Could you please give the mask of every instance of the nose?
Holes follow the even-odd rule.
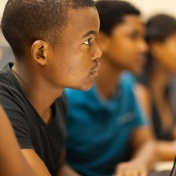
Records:
[[[94,60],[100,58],[102,56],[102,52],[96,42],[95,43],[95,49],[92,55],[92,60]]]

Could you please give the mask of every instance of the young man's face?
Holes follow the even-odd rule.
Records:
[[[49,69],[48,71],[50,82],[56,86],[74,88],[84,90],[90,89],[93,83],[94,78],[97,76],[99,65],[98,58],[101,57],[101,52],[97,45],[95,38],[99,31],[99,17],[96,8],[82,8],[74,10],[74,9],[68,11],[68,18],[67,25],[61,35],[61,40],[57,47],[51,51],[49,61],[47,64]]]
[[[134,73],[138,73],[142,70],[145,63],[145,53],[147,50],[147,46],[144,40],[144,34],[145,32],[144,27],[139,16],[135,15],[129,15],[124,17],[124,21],[113,28],[111,35],[109,36],[108,37],[107,47],[105,53],[102,51],[104,56],[108,58],[109,61],[119,69],[123,71],[124,70],[128,70],[133,72]]]

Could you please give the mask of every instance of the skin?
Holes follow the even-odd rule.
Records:
[[[176,62],[176,33],[171,35],[162,42],[150,42],[149,45],[150,50],[155,59],[154,62],[154,66],[152,72],[151,70],[151,75],[149,78],[150,85],[150,89],[144,86],[145,85],[138,84],[135,89],[136,89],[136,95],[139,101],[144,113],[146,114],[146,117],[150,118],[152,115],[152,109],[151,104],[153,100],[155,101],[157,109],[160,115],[161,119],[163,123],[163,127],[166,131],[167,130],[173,129],[173,138],[175,138],[176,134],[174,130],[173,123],[172,112],[168,102],[164,97],[165,87],[169,84],[170,78],[171,76],[176,74],[176,64],[172,64]],[[158,141],[157,150],[159,157],[160,155],[160,160],[174,160],[176,151],[175,145],[175,141],[171,142],[165,141]]]
[[[3,176],[25,176],[23,175],[30,176],[34,176],[34,174],[32,171],[32,170],[26,161],[20,150],[20,148],[15,137],[12,127],[6,115],[1,106],[0,107],[0,136],[1,140],[0,151],[0,175]]]
[[[96,79],[96,85],[102,97],[107,100],[111,98],[116,91],[117,83],[118,82],[122,72],[126,70],[132,70],[137,73],[141,68],[145,62],[144,55],[147,50],[147,46],[144,40],[143,36],[145,32],[144,27],[139,16],[133,15],[128,15],[124,17],[124,21],[113,28],[111,36],[107,35],[100,31],[100,33],[97,38],[97,42],[99,46],[102,51],[102,56],[101,65],[98,76]],[[121,163],[116,166],[114,173],[115,176],[146,176],[148,171],[153,163],[154,149],[154,144],[152,136],[151,131],[148,127],[142,127],[135,129],[131,136],[131,143],[133,148],[134,154],[132,158],[129,162]]]
[[[144,40],[145,31],[140,18],[136,18],[135,16],[128,16],[124,17],[124,25],[118,25],[113,28],[110,36],[104,36],[104,39],[108,44],[105,43],[102,47],[106,50],[104,50],[104,56],[108,58],[109,64],[114,64],[114,67],[117,67],[119,71],[128,69],[134,72],[138,72],[142,70],[142,67],[145,63],[145,57],[144,53],[146,52],[147,48],[147,46]]]
[[[2,60],[3,54],[3,52],[1,48],[0,49],[0,60]]]
[[[158,69],[162,70],[168,75],[175,75],[176,73],[176,67],[174,63],[176,62],[176,33],[173,34],[166,38],[164,42],[153,42],[150,44],[149,45],[152,53],[156,59],[157,66],[155,67]]]
[[[68,24],[62,34],[59,42],[57,46],[53,47],[49,42],[40,40],[35,41],[29,48],[26,48],[26,53],[24,58],[20,59],[16,58],[12,70],[20,84],[20,85],[29,101],[33,106],[46,124],[48,124],[52,119],[52,115],[51,106],[57,97],[58,98],[63,93],[63,89],[67,87],[84,90],[90,89],[93,83],[95,76],[97,76],[99,65],[98,58],[101,57],[101,52],[95,40],[95,38],[99,31],[99,17],[96,8],[85,8],[83,9],[69,10],[68,15]],[[22,152],[37,176],[46,176],[50,175],[46,167],[34,150],[30,149],[22,149]],[[67,175],[71,176],[78,175],[67,166],[63,164],[63,167],[57,175]]]

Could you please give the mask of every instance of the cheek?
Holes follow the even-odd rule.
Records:
[[[168,45],[164,47],[163,46],[162,52],[160,54],[159,63],[163,65],[163,68],[166,68],[166,70],[172,73],[176,71],[176,64],[173,63],[176,63],[176,46],[170,45],[168,47]]]
[[[87,63],[85,57],[87,56],[81,55],[75,55],[75,57],[72,57],[69,62],[68,61],[65,69],[67,70],[68,77],[69,75],[73,78],[74,76],[74,79],[81,79],[81,77],[86,77],[83,75],[87,74],[89,66],[89,65],[88,61]]]
[[[168,52],[165,54],[168,54],[168,57],[172,58],[170,59],[176,62],[176,45],[175,44],[173,45],[168,48]]]
[[[163,47],[162,51],[160,55],[161,55],[161,62],[163,62],[163,64],[172,64],[176,62],[176,45],[170,45],[172,44],[168,45],[165,45],[167,46]]]
[[[122,43],[115,41],[113,43],[112,41],[107,50],[108,52],[107,53],[110,57],[111,58],[115,60],[120,58],[124,55],[123,54],[124,47]]]
[[[117,41],[113,44],[112,43],[112,47],[115,54],[116,52],[116,56],[119,56],[120,58],[130,60],[130,58],[132,58],[134,54],[135,56],[135,43],[131,42],[129,39],[123,38],[125,39],[119,39],[119,41],[115,40]]]

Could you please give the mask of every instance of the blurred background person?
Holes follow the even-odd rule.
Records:
[[[152,17],[147,21],[146,26],[146,40],[149,47],[149,51],[147,55],[147,61],[145,66],[144,71],[138,78],[138,84],[135,89],[136,89],[136,94],[145,116],[149,118],[152,124],[152,127],[155,138],[161,141],[158,144],[158,149],[160,156],[162,160],[173,160],[175,156],[176,152],[176,142],[165,142],[170,141],[176,138],[175,125],[174,115],[170,100],[172,90],[172,86],[170,84],[171,78],[176,75],[176,20],[174,17],[164,14],[159,14]]]
[[[76,171],[82,175],[100,176],[105,175],[118,175],[122,176],[127,175],[146,175],[153,163],[154,156],[153,140],[148,122],[146,121],[141,113],[133,91],[133,85],[121,76],[124,70],[130,70],[136,72],[140,72],[145,62],[144,56],[147,50],[147,45],[144,39],[145,29],[141,19],[139,10],[127,2],[123,1],[107,1],[98,1],[96,5],[100,18],[100,31],[96,41],[102,51],[101,65],[97,78],[93,87],[90,91],[85,92],[68,89],[66,91],[68,99],[68,109],[69,113],[68,124],[67,158],[69,163]],[[88,46],[92,46],[91,37]]]

